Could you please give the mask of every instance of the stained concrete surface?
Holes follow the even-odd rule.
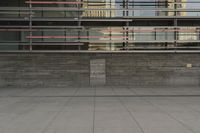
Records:
[[[31,53],[27,53],[0,53],[0,87],[21,87],[30,88],[28,87],[46,88],[76,86],[104,85],[111,86],[180,86],[200,86],[200,53],[111,53],[106,54],[102,53],[39,53],[35,52]],[[192,67],[187,67],[188,63],[192,65]]]
[[[200,88],[194,87],[166,88],[144,88],[122,87],[92,87],[86,88],[0,88],[0,133],[200,133]]]

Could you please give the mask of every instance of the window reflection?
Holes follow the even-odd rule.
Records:
[[[161,17],[180,16],[200,16],[200,2],[197,0],[176,0],[176,2],[173,0],[133,0],[129,1],[125,0],[82,0],[82,3],[56,4],[33,4],[33,13],[34,13],[33,17],[56,18],[77,18],[81,17],[86,18],[107,18],[130,17],[158,17],[163,16]],[[29,4],[25,4],[25,0],[19,0],[14,2],[10,0],[0,2],[0,7],[26,7],[29,12]],[[0,12],[0,17],[25,17],[25,11],[21,11],[17,8],[16,11],[8,11],[4,10]],[[67,2],[78,2],[75,0],[71,0]],[[57,2],[62,2],[59,0],[57,0]]]
[[[182,40],[186,41],[197,40],[199,39],[199,32],[200,32],[198,28],[193,28],[187,27],[189,28],[182,28],[179,33],[179,40],[184,41]]]

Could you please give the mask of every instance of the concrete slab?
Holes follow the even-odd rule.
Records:
[[[200,133],[200,96],[197,95],[200,88],[146,88],[139,89],[141,88],[119,87],[98,87],[82,88],[43,88],[22,88],[0,89],[0,133],[77,133],[152,133]]]

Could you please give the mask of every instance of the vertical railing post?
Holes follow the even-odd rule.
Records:
[[[128,39],[129,35],[129,24],[130,26],[129,21],[126,21],[126,51],[129,44],[129,37]],[[130,1],[126,0],[126,14],[127,18],[129,15],[129,9],[128,11],[129,6],[129,2]]]
[[[83,0],[78,0],[78,2],[81,2],[77,4],[78,10],[78,27],[82,26],[81,25],[81,20],[80,22],[81,16],[81,9],[80,11],[82,4],[81,5],[82,1]],[[81,40],[80,35],[81,33],[79,29],[78,31],[78,41],[80,44],[80,38]],[[80,51],[81,50],[81,46],[79,44],[78,46],[78,50]]]
[[[109,47],[110,51],[112,51],[112,31],[110,30],[112,30],[110,26],[109,31],[110,29],[109,34],[109,40],[110,38]]]
[[[33,36],[32,31],[32,2],[31,4],[32,0],[28,0],[30,1],[29,4],[29,37],[30,35],[29,44],[29,50],[32,51],[32,34]]]
[[[177,38],[178,34],[177,29],[177,0],[174,0],[174,46],[176,51],[177,49]]]
[[[111,32],[112,28],[110,26],[109,31],[110,29],[109,34],[110,41],[109,46],[110,51],[112,51],[112,44],[113,46],[112,39],[112,30]],[[110,17],[109,15],[110,19],[112,19],[112,10],[111,12],[112,6],[112,1],[110,0],[109,2],[110,8],[109,13]],[[107,3],[108,2],[104,3],[107,4]]]

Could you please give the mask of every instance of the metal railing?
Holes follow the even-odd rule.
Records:
[[[185,1],[179,2],[175,0],[171,1],[161,0],[156,2],[146,1],[127,1],[127,0],[112,2],[113,1],[97,2],[90,2],[82,0],[74,1],[38,1],[31,0],[26,1],[27,7],[0,7],[0,21],[19,21],[28,22],[28,24],[23,26],[15,25],[10,26],[2,25],[0,27],[0,32],[21,34],[21,40],[6,40],[0,41],[0,46],[11,46],[17,45],[20,50],[29,51],[41,49],[39,47],[46,46],[44,50],[50,50],[49,46],[56,46],[55,50],[59,49],[62,50],[70,50],[85,51],[86,49],[89,51],[123,51],[146,50],[200,50],[200,26],[179,26],[176,21],[185,17],[189,20],[196,19],[200,19],[198,15],[200,11],[200,1]],[[129,26],[136,19],[141,19],[141,18],[145,19],[156,18],[161,20],[167,18],[173,19],[173,26]],[[58,21],[65,22],[70,21],[78,24],[75,26],[66,26],[60,25],[54,26],[50,24],[46,25],[34,25],[32,24],[37,21],[53,22]],[[124,27],[107,26],[103,27],[98,25],[98,21],[111,23],[114,22],[125,22]],[[82,22],[92,22],[96,23],[96,26],[84,26]],[[199,5],[198,8],[188,8],[186,4],[192,4]],[[47,5],[63,5],[60,7],[49,7]],[[150,12],[150,15],[141,15],[142,12]],[[47,7],[36,7],[37,5],[46,5]],[[49,11],[55,13],[56,15],[48,14]],[[92,12],[97,11],[95,16]],[[189,15],[192,13],[196,14],[193,16]],[[86,11],[88,15],[83,15]],[[99,8],[98,6],[102,7],[102,4],[104,8]],[[46,11],[48,15],[44,15]],[[64,13],[63,17],[60,13]],[[113,4],[119,4],[117,6]],[[62,7],[64,6],[70,6],[68,7]],[[90,15],[88,11],[92,13]],[[118,13],[122,16],[116,14]],[[138,13],[138,15],[133,16]]]

